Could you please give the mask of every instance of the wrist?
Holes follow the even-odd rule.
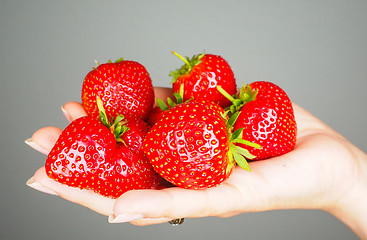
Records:
[[[325,210],[330,213],[336,217],[344,223],[354,232],[361,238],[363,239],[367,238],[367,155],[359,150],[356,156],[357,162],[356,160],[357,169],[356,174],[357,174],[355,183],[341,198],[336,200],[335,204],[334,204],[326,209]]]

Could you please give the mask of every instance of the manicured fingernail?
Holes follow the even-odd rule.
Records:
[[[49,189],[44,187],[44,186],[37,182],[34,182],[34,180],[32,176],[26,183],[26,185],[27,185],[32,188],[45,193],[53,195],[58,195],[57,193],[52,190]]]
[[[126,213],[128,214],[123,214],[116,216],[113,214],[109,216],[108,221],[110,223],[123,223],[132,221],[140,219],[144,217],[142,214],[136,213]]]
[[[44,154],[48,155],[49,151],[46,149],[37,144],[38,143],[33,142],[31,138],[30,138],[26,140],[25,139],[25,143],[34,149]]]
[[[72,121],[69,113],[65,110],[63,106],[62,105],[61,109],[67,121],[70,122]]]

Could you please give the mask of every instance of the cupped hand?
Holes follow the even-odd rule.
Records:
[[[296,147],[290,153],[267,160],[250,162],[251,172],[236,167],[231,175],[227,180],[217,187],[204,190],[189,190],[176,187],[159,190],[135,190],[124,193],[121,197],[115,200],[103,197],[89,190],[81,190],[63,185],[47,177],[42,166],[29,181],[28,185],[41,191],[59,196],[73,202],[80,204],[109,217],[109,222],[130,222],[136,225],[145,225],[161,223],[178,218],[194,218],[211,216],[228,217],[246,212],[251,212],[281,209],[320,209],[332,212],[334,208],[338,207],[343,198],[347,198],[352,189],[358,187],[358,182],[362,169],[359,161],[364,154],[343,137],[306,111],[300,107],[294,104],[294,108],[298,129]],[[36,131],[27,143],[38,151],[47,154],[55,143],[62,130],[54,127],[47,127]],[[69,102],[62,108],[66,116],[70,121],[86,114],[81,104],[74,102]],[[171,89],[155,88],[156,96],[162,99],[172,95]]]

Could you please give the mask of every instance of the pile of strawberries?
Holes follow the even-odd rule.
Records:
[[[149,74],[144,66],[137,62],[120,59],[115,62],[100,64],[86,75],[82,88],[82,103],[88,115],[74,120],[63,131],[47,158],[45,166],[47,175],[58,182],[83,189],[90,189],[106,197],[116,198],[127,191],[135,189],[159,189],[174,186],[191,189],[203,189],[217,186],[228,178],[236,165],[250,171],[248,161],[267,159],[290,151],[295,147],[297,129],[291,101],[281,88],[270,82],[255,82],[243,86],[238,92],[234,74],[227,61],[220,56],[209,54],[200,54],[187,59],[174,52],[186,64],[169,75],[173,77],[172,86],[175,99],[155,99],[153,84]]]

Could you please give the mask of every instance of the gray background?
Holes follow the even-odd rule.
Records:
[[[275,82],[286,90],[293,101],[303,106],[342,134],[363,150],[367,150],[366,128],[367,112],[365,107],[367,82],[367,0],[297,1],[258,1],[254,0],[236,1],[74,1],[22,1],[0,0],[0,149],[0,185],[1,189],[0,208],[0,239],[227,239],[356,239],[355,235],[342,223],[328,214],[320,211],[297,210],[248,213],[226,219],[216,218],[188,219],[181,227],[173,228],[167,224],[143,227],[138,227],[128,224],[108,224],[107,218],[78,205],[28,188],[24,183],[45,162],[45,156],[27,147],[23,142],[38,129],[45,126],[56,126],[64,129],[67,124],[59,108],[67,101],[80,101],[80,92],[83,78],[94,65],[95,58],[102,62],[120,57],[141,62],[148,69],[156,86],[170,86],[168,72],[182,65],[180,60],[170,53],[171,49],[188,56],[204,51],[222,55],[232,66],[239,85],[257,80],[267,80]]]

